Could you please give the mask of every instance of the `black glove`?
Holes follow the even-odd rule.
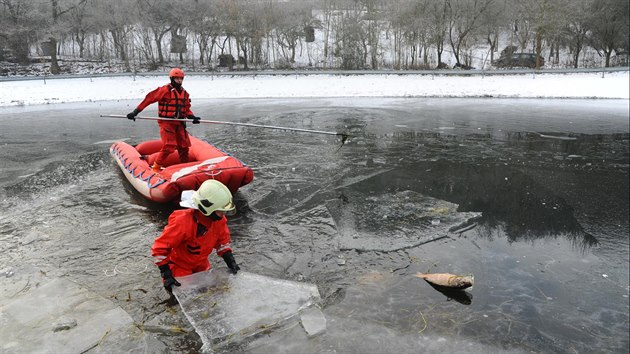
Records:
[[[189,115],[187,118],[192,120],[192,124],[200,124],[200,119],[202,118],[193,115]]]
[[[166,290],[170,293],[172,293],[172,286],[181,286],[181,284],[173,277],[172,273],[168,264],[163,264],[165,265],[159,266],[159,267],[163,281],[163,285]]]
[[[233,274],[237,274],[237,273],[240,269],[240,268],[237,264],[231,251],[227,251],[229,252],[224,253],[222,257],[226,263],[228,267]]]
[[[136,121],[135,120],[135,118],[141,111],[137,108],[133,111],[127,114],[127,118],[130,120]]]

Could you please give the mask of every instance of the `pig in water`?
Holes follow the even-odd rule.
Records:
[[[465,289],[474,286],[474,275],[468,275],[464,276],[445,273],[416,273],[415,276],[423,279],[431,284],[447,288],[458,289]]]

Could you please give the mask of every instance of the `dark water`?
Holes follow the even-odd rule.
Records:
[[[298,340],[300,328],[271,332],[227,351],[264,352],[555,352],[628,352],[629,276],[628,101],[447,99],[313,99],[309,100],[245,100],[195,101],[195,113],[203,118],[334,131],[348,131],[354,135],[342,148],[334,137],[218,125],[190,126],[190,132],[217,145],[255,168],[256,180],[236,195],[239,212],[230,222],[236,256],[243,269],[275,277],[317,283],[328,322],[327,334],[308,340]],[[109,102],[0,109],[0,177],[2,213],[0,220],[0,269],[34,266],[51,276],[64,276],[118,303],[147,334],[147,351],[191,352],[202,345],[176,306],[169,306],[150,256],[151,242],[164,225],[172,207],[149,203],[131,189],[107,153],[111,140],[126,139],[133,143],[158,136],[156,123],[98,118],[98,113],[126,113],[135,102]],[[386,251],[398,233],[418,233],[424,220],[413,216],[419,202],[428,198],[458,205],[456,212],[480,213],[479,217],[451,236],[419,246]],[[465,293],[441,293],[413,275],[425,271],[475,274],[475,287]],[[358,234],[378,237],[369,250],[343,246]],[[16,294],[7,290],[2,292],[2,304]]]

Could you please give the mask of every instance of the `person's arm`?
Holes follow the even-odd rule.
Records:
[[[162,86],[152,91],[147,94],[142,102],[138,105],[136,109],[140,111],[144,110],[146,107],[153,103],[157,102],[163,98],[163,96],[169,92],[167,86]]]
[[[149,105],[160,100],[164,95],[164,94],[168,92],[168,88],[166,86],[162,86],[150,92],[146,95],[144,100],[131,112],[127,114],[127,118],[135,121],[135,117],[143,110]]]
[[[223,258],[226,264],[232,273],[236,275],[240,268],[236,262],[233,255],[230,243],[231,241],[230,236],[230,232],[227,226],[227,222],[224,216],[222,221],[223,223],[222,227],[219,228],[219,232],[216,249],[218,255]]]
[[[189,119],[191,119],[193,124],[199,124],[201,118],[194,115],[194,114],[191,109],[191,101],[189,97],[189,95],[185,103],[185,109],[184,111],[188,113],[185,116]]]
[[[157,237],[154,242],[151,250],[156,264],[159,267],[169,262],[169,256],[172,249],[181,243],[183,238],[182,236],[181,227],[178,221],[178,216],[175,214],[171,214],[167,224],[160,236]]]
[[[170,294],[172,291],[172,286],[180,286],[181,284],[176,280],[172,274],[169,264],[170,263],[169,256],[173,248],[179,245],[182,241],[184,237],[184,233],[179,221],[181,220],[181,216],[176,213],[170,216],[167,226],[164,229],[162,233],[154,242],[152,249],[152,255],[163,279],[163,286]]]

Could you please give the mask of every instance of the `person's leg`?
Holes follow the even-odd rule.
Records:
[[[174,127],[166,125],[160,125],[160,135],[162,143],[162,148],[159,153],[152,168],[155,172],[159,172],[162,166],[164,166],[166,159],[170,154],[174,152],[177,147],[176,131]]]
[[[177,149],[181,163],[184,163],[189,162],[189,158],[188,154],[189,150],[186,146],[186,148],[178,147]]]
[[[176,133],[177,148],[180,158],[180,162],[184,163],[189,161],[189,148],[191,145],[189,137],[184,125],[182,125],[177,128]]]

